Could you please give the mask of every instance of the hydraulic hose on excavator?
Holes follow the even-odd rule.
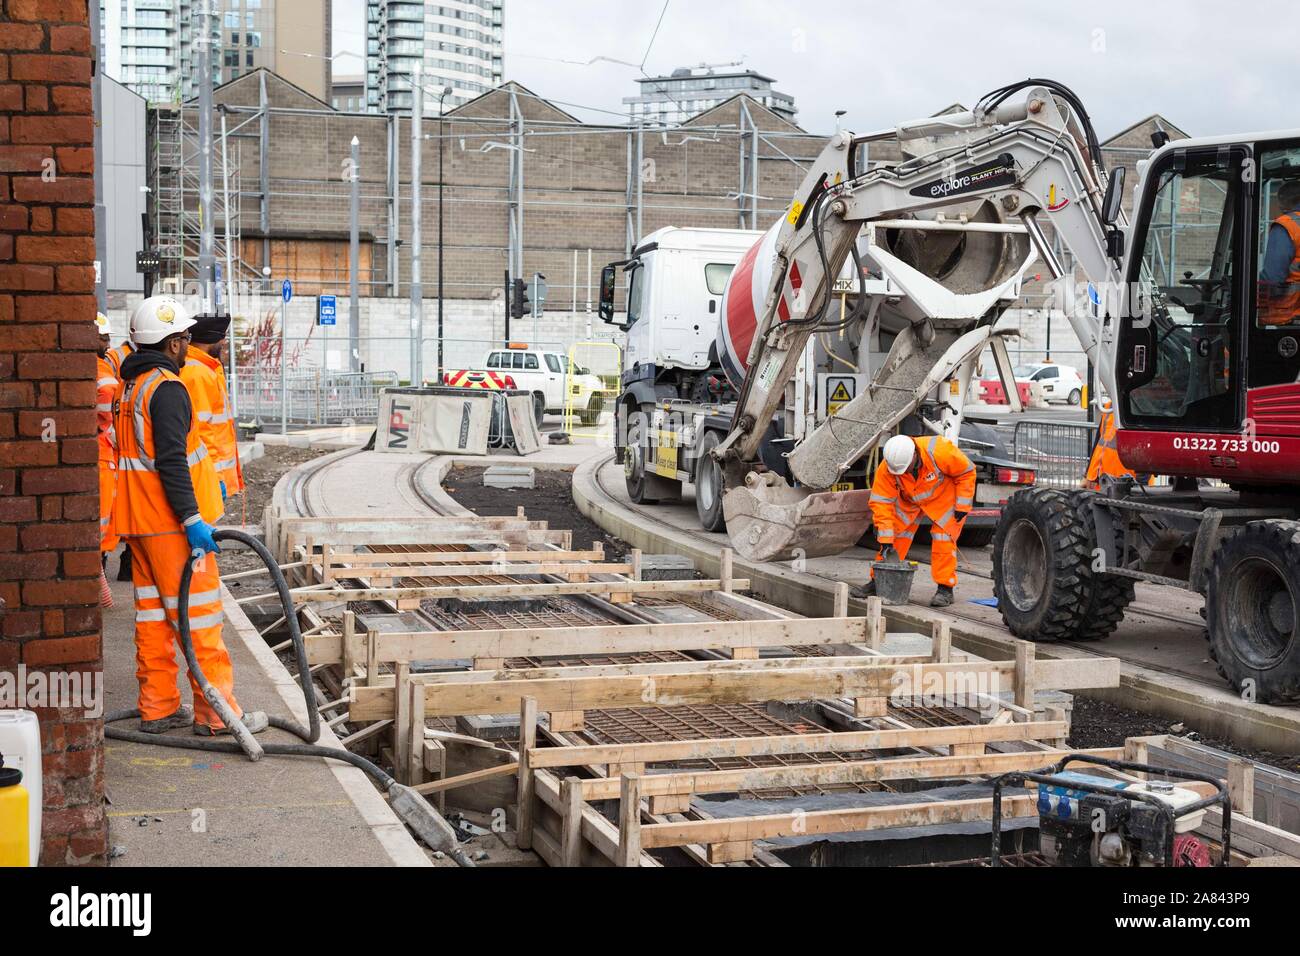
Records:
[[[385,792],[395,813],[430,848],[445,853],[461,866],[471,867],[475,865],[459,844],[455,830],[418,792],[400,783],[374,763],[344,749],[316,745],[320,735],[320,717],[305,646],[293,607],[289,586],[277,562],[261,542],[247,534],[233,529],[216,529],[213,538],[240,542],[253,550],[263,561],[277,589],[289,629],[308,716],[308,727],[286,718],[269,716],[269,724],[303,739],[304,744],[258,743],[219,691],[211,685],[197,662],[191,636],[188,611],[193,562],[187,561],[181,577],[178,597],[177,622],[180,641],[188,667],[204,696],[234,736],[235,741],[173,737],[114,728],[107,725],[139,716],[138,709],[109,713],[106,718],[105,737],[156,746],[236,754],[243,753],[256,762],[265,754],[276,756],[319,757],[349,763],[371,776]]]

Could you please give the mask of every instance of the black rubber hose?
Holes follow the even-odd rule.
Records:
[[[461,866],[473,867],[474,863],[459,845],[454,831],[423,798],[369,760],[345,749],[319,746],[320,717],[305,646],[293,607],[290,589],[277,561],[259,540],[243,532],[232,529],[215,529],[213,536],[216,541],[228,540],[240,542],[254,551],[264,563],[279,595],[289,629],[309,719],[307,728],[292,719],[268,716],[268,724],[305,740],[304,744],[265,744],[260,746],[264,753],[279,756],[311,757],[335,760],[351,764],[371,776],[392,799],[394,811],[432,848],[444,851]],[[107,738],[163,747],[242,755],[246,752],[238,742],[176,737],[114,728],[108,725],[122,720],[140,717],[139,710],[132,709],[109,713],[105,718],[105,734]],[[186,560],[178,591],[177,630],[187,664],[193,677],[207,698],[216,693],[197,662],[189,624],[189,601],[194,562]]]

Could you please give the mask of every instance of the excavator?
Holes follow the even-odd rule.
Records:
[[[1001,375],[1007,356],[988,294],[1018,261],[1010,244],[1025,234],[1052,277],[1066,317],[1117,412],[1119,455],[1135,471],[1172,476],[1167,487],[1119,481],[1102,492],[1028,488],[1009,499],[993,543],[995,587],[1003,620],[1017,637],[1038,641],[1099,639],[1114,631],[1139,579],[1205,594],[1208,640],[1220,672],[1245,695],[1262,702],[1300,703],[1300,344],[1300,293],[1257,281],[1270,223],[1291,210],[1277,208],[1286,184],[1300,179],[1300,130],[1157,143],[1139,171],[1132,224],[1123,213],[1124,168],[1107,171],[1097,135],[1079,97],[1057,81],[1031,78],[991,91],[969,111],[929,117],[866,137],[838,131],[809,169],[786,215],[756,244],[751,263],[737,266],[724,293],[718,343],[724,366],[744,371],[729,434],[710,451],[721,473],[726,524],[735,550],[754,560],[780,560],[837,553],[857,541],[870,525],[869,490],[831,491],[842,471],[878,445],[936,394],[948,396],[922,427],[951,439],[960,431],[964,393],[979,354],[991,347]],[[930,303],[900,329],[868,385],[772,465],[759,453],[810,335],[869,320],[857,310],[845,317],[833,311],[833,281],[851,257],[863,283],[861,235],[876,262],[885,256],[912,300]],[[874,168],[862,160],[871,142],[888,135],[903,145],[904,162]],[[1083,277],[1081,290],[1056,253],[1047,230],[1060,238]]]

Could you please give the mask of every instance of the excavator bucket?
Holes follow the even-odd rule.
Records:
[[[745,485],[727,491],[723,499],[723,507],[732,546],[741,557],[754,561],[779,561],[834,555],[853,546],[871,524],[870,490],[814,493],[805,488],[792,488],[776,477],[751,474]]]

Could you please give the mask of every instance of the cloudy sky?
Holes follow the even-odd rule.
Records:
[[[1229,4],[1192,0],[1064,2],[909,0],[905,3],[855,0],[832,4],[793,0],[669,0],[665,11],[661,0],[506,0],[505,74],[543,96],[590,109],[568,108],[585,121],[615,120],[624,96],[636,94],[641,62],[648,76],[672,71],[674,67],[737,61],[777,79],[777,88],[796,97],[800,125],[817,133],[834,129],[834,111],[846,109],[845,127],[858,131],[881,129],[959,101],[968,105],[990,89],[1027,76],[1047,76],[1067,84],[1080,95],[1103,139],[1156,111],[1194,135],[1299,126],[1300,17],[1294,0],[1238,0]],[[363,49],[364,0],[335,0],[335,49]],[[589,60],[598,57],[627,61],[633,66]]]

